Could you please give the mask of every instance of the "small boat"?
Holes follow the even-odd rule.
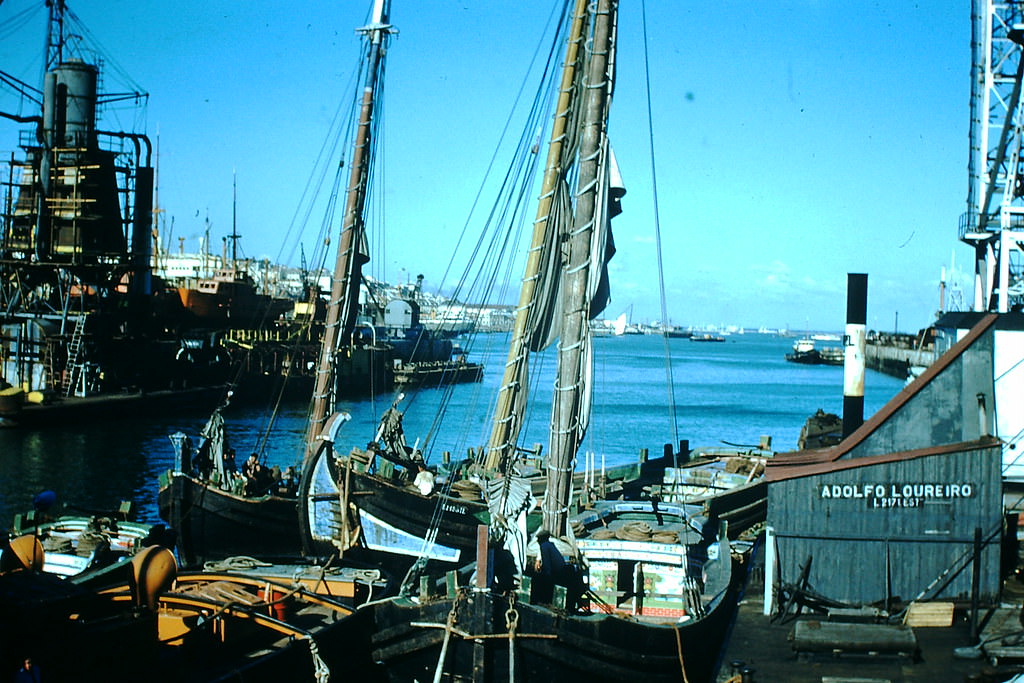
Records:
[[[247,478],[233,462],[234,453],[227,441],[221,407],[215,410],[202,430],[200,444],[196,449],[187,435],[179,432],[170,436],[175,449],[174,468],[160,475],[158,495],[159,514],[177,534],[176,549],[184,565],[191,567],[237,555],[259,555],[265,558],[299,558],[302,550],[298,532],[296,487],[299,475],[288,473],[282,478],[275,478],[271,470],[260,465]]]
[[[402,386],[407,385],[446,386],[452,383],[478,382],[482,380],[483,374],[483,366],[478,363],[467,362],[464,358],[446,361],[402,362],[396,361],[393,370],[393,380],[396,385]]]
[[[142,549],[152,534],[151,525],[116,520],[110,517],[92,516],[88,517],[63,517],[31,527],[16,519],[14,533],[19,535],[32,531],[39,538],[46,553],[43,571],[84,584],[99,585],[113,576],[118,576],[119,569],[138,551]]]
[[[53,491],[44,491],[35,497],[33,511],[15,515],[11,532],[13,537],[31,536],[38,540],[46,554],[42,571],[83,585],[99,586],[117,582],[125,579],[130,559],[143,548],[153,544],[166,543],[168,539],[163,525],[151,525],[133,521],[132,504],[126,500],[117,512],[90,514],[63,514],[51,519],[46,513],[57,502]]]
[[[817,346],[815,340],[809,337],[799,338],[794,344],[792,353],[786,354],[785,359],[790,362],[805,364],[830,365],[843,365],[845,360],[845,352],[843,348],[832,346]]]
[[[690,341],[695,342],[725,342],[726,340],[724,336],[708,333],[703,333],[699,334],[691,334]]]
[[[741,447],[737,446],[694,449],[688,462],[678,467],[666,468],[663,483],[649,490],[660,501],[701,506],[703,515],[714,522],[727,522],[730,538],[736,539],[758,524],[765,521],[767,510],[767,489],[764,479],[766,462],[774,455],[769,443],[754,447]]]
[[[375,667],[365,654],[367,618],[335,597],[312,591],[300,582],[226,571],[177,572],[171,552],[155,547],[133,560],[136,572],[131,583],[106,589],[100,594],[115,604],[141,611],[142,615],[155,617],[156,629],[148,629],[150,665],[160,665],[161,680],[229,681],[243,679],[249,681],[324,681],[334,673],[353,679],[373,680]]]
[[[800,451],[817,449],[837,445],[843,440],[843,422],[841,417],[833,413],[827,413],[819,408],[816,413],[809,417],[802,428],[797,443],[797,450]]]
[[[153,545],[132,558],[130,579],[96,592],[40,573],[44,552],[37,538],[22,535],[0,557],[0,654],[5,662],[14,656],[31,658],[48,681],[82,679],[82,662],[108,662],[117,667],[103,676],[120,680],[141,676],[153,681],[305,681],[323,683],[333,673],[348,680],[378,680],[379,670],[368,658],[367,613],[360,613],[337,598],[309,589],[299,581],[225,571],[179,572],[169,550]]]

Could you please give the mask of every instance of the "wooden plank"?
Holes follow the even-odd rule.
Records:
[[[915,602],[910,604],[904,618],[903,623],[911,627],[951,627],[953,620],[954,604],[950,602],[931,602],[923,603]]]
[[[903,654],[910,655],[916,652],[918,648],[916,637],[910,627],[903,625],[897,625],[823,622],[812,620],[796,622],[793,634],[793,649],[799,652],[837,652]]]

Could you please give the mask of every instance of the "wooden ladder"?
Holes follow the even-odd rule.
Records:
[[[87,314],[83,313],[77,316],[71,340],[68,346],[68,358],[61,386],[61,394],[65,397],[71,396],[82,373],[82,365],[80,361],[81,350],[85,332]]]

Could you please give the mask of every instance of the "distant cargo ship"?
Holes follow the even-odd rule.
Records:
[[[217,269],[212,277],[199,280],[196,287],[178,287],[177,291],[184,308],[203,324],[238,327],[257,327],[293,310],[295,301],[258,293],[254,279],[245,271],[236,267]]]

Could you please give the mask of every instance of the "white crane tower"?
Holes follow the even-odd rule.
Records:
[[[1006,312],[1016,304],[1024,304],[1024,131],[1024,99],[1022,93],[1024,30],[1024,0],[972,0],[972,73],[969,184],[966,213],[960,219],[959,238],[975,249],[974,311]]]

